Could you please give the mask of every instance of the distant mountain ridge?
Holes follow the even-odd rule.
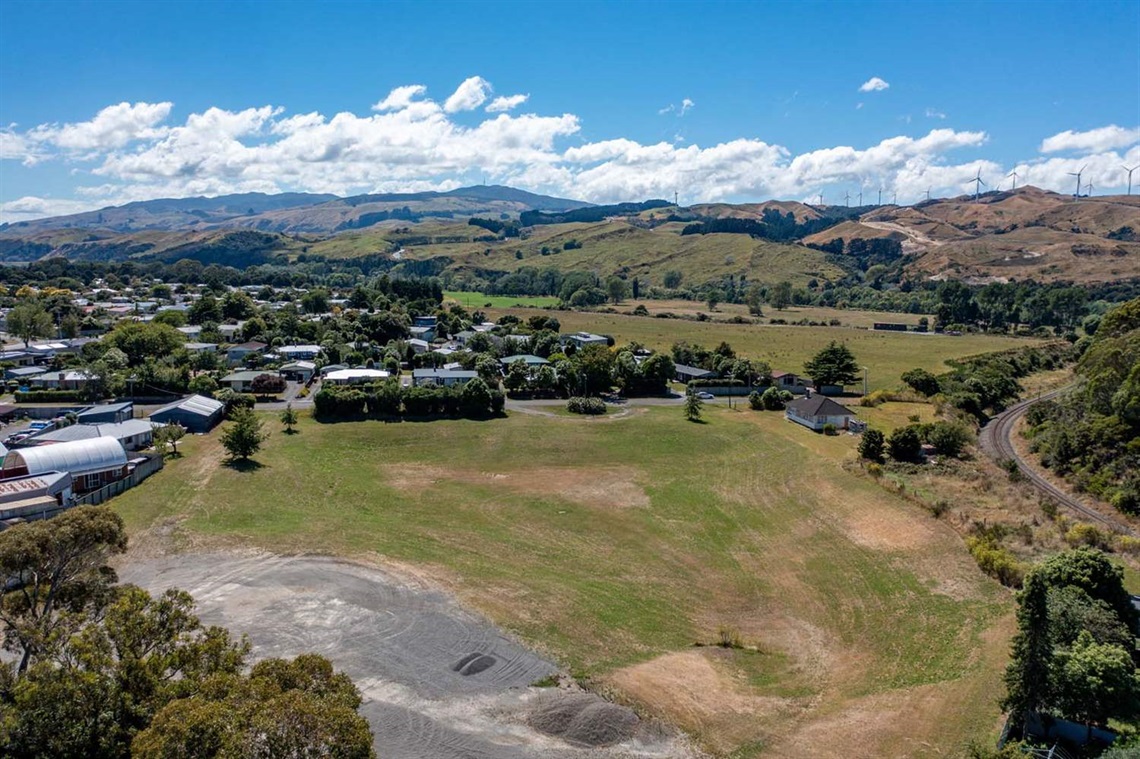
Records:
[[[368,194],[343,198],[330,194],[288,193],[276,194],[248,193],[210,197],[168,198],[134,202],[89,212],[16,223],[0,226],[0,237],[27,236],[47,231],[80,228],[125,233],[152,230],[175,231],[198,231],[226,228],[281,232],[328,233],[367,226],[392,218],[414,221],[427,216],[451,217],[484,213],[516,215],[526,211],[570,211],[591,206],[586,202],[547,196],[498,185],[481,185],[440,192]]]

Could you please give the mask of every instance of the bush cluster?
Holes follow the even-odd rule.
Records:
[[[501,413],[505,402],[504,394],[497,389],[491,389],[481,379],[475,378],[460,387],[428,386],[403,388],[394,380],[360,386],[324,387],[313,396],[315,416],[323,420],[376,418],[385,419],[404,417],[426,418],[435,417],[458,417],[481,418]]]
[[[577,414],[590,415],[601,415],[606,413],[606,407],[604,401],[596,397],[572,397],[568,400],[566,408],[568,412]]]

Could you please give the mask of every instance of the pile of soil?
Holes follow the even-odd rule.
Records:
[[[564,693],[558,692],[547,695],[538,701],[530,712],[528,723],[535,729],[545,734],[558,737],[572,744],[585,747],[603,747],[623,742],[632,738],[639,724],[639,718],[632,710],[606,701],[598,696],[587,693]]]

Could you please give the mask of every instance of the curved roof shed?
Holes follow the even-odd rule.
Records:
[[[3,470],[26,469],[29,476],[53,471],[68,472],[74,476],[106,471],[127,466],[127,455],[121,443],[113,437],[101,437],[8,451],[3,461]]]

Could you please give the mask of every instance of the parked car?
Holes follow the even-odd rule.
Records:
[[[702,400],[711,400],[716,399],[714,395],[710,393],[702,391],[697,393],[697,397]]]

